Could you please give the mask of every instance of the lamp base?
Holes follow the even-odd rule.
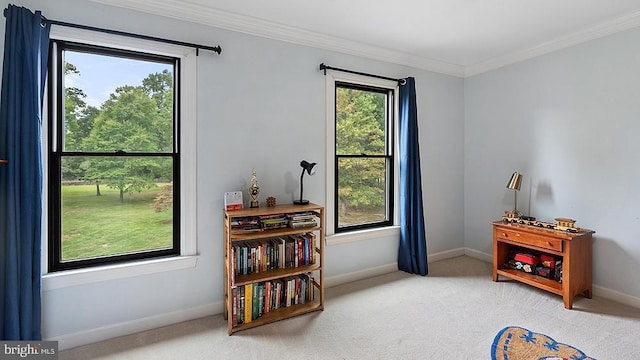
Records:
[[[307,205],[309,204],[309,200],[295,200],[293,203],[296,205]]]

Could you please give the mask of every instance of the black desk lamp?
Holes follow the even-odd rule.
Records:
[[[303,178],[305,171],[310,175],[314,175],[316,171],[316,163],[310,163],[305,160],[304,160],[300,162],[300,166],[302,167],[302,172],[300,178],[300,199],[294,201],[294,204],[299,205],[304,205],[309,204],[309,200],[303,200]]]

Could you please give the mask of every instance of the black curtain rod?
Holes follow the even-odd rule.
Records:
[[[349,73],[354,74],[367,76],[382,79],[394,81],[398,82],[398,84],[403,85],[406,83],[406,80],[402,78],[394,78],[371,74],[344,69],[332,67],[324,64],[325,63],[321,63],[319,66],[319,70],[323,70],[325,76],[327,70],[332,70]]]
[[[209,50],[221,54],[222,49],[219,45],[214,47],[179,41],[160,38],[149,36],[102,28],[70,23],[54,20],[50,20],[43,16],[44,21],[52,25],[55,25],[88,30],[110,34],[115,35],[124,36],[146,40],[148,40],[182,46],[194,48],[196,49],[196,55],[199,55],[199,49]],[[6,7],[3,12],[3,13],[6,18],[7,9]]]

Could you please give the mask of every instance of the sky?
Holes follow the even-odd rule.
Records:
[[[65,76],[65,87],[75,87],[83,90],[86,95],[85,102],[89,105],[99,108],[102,104],[117,87],[126,85],[137,86],[142,85],[142,80],[152,73],[161,72],[165,69],[172,71],[172,64],[165,64],[100,55],[71,51],[67,50],[65,53],[65,61],[74,65],[80,73],[79,75],[72,74]]]

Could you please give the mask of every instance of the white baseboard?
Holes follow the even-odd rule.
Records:
[[[593,295],[600,297],[637,308],[640,308],[640,298],[636,297],[626,294],[601,286],[593,285]]]
[[[59,350],[63,350],[98,342],[118,337],[132,334],[165,326],[199,318],[222,313],[224,308],[223,302],[217,302],[195,307],[133,320],[92,329],[85,330],[80,332],[47,338],[48,341],[58,341]]]
[[[494,262],[493,261],[493,257],[492,254],[488,254],[480,251],[468,248],[464,248],[464,255],[483,261],[490,263]]]
[[[221,301],[196,307],[148,317],[69,334],[49,338],[45,340],[58,341],[59,351],[135,333],[208,316],[222,313],[225,305]],[[357,271],[325,278],[325,287],[331,287],[351,282],[398,271],[396,262]],[[428,263],[466,255],[487,262],[492,263],[492,255],[468,248],[459,248],[428,255]],[[593,285],[594,295],[637,308],[640,308],[640,298],[632,296],[600,286]]]
[[[340,285],[355,281],[362,280],[368,278],[398,271],[397,262],[391,263],[371,268],[363,269],[354,272],[328,277],[325,278],[325,287],[331,287]],[[459,248],[455,249],[428,255],[428,263],[434,262],[465,255],[467,250],[464,248]]]
[[[465,255],[465,249],[463,248],[456,248],[458,249],[454,249],[441,252],[432,254],[428,254],[427,261],[428,259],[428,263],[444,260],[456,257]]]
[[[349,273],[337,275],[329,277],[325,277],[325,287],[327,288],[336,286],[368,278],[398,271],[397,263],[395,262],[393,263],[387,264],[379,266],[372,268],[364,269]]]

